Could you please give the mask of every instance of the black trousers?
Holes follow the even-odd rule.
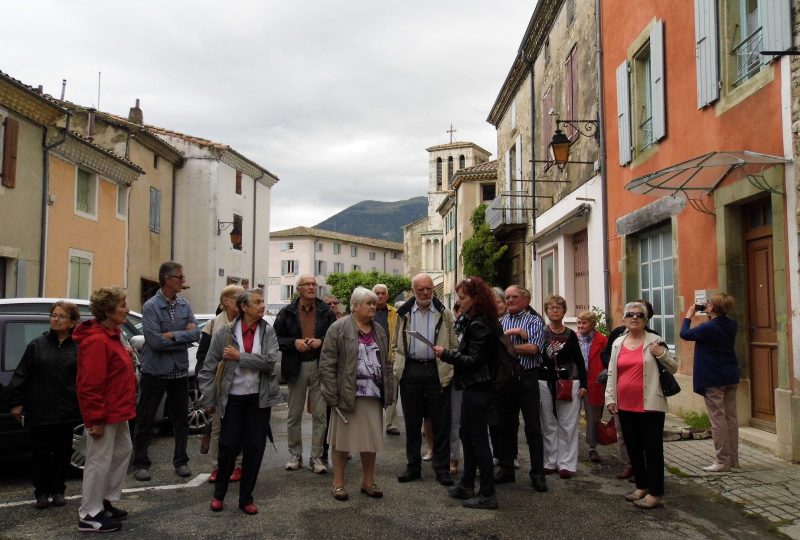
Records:
[[[531,373],[521,379],[513,381],[509,390],[497,394],[498,428],[498,448],[494,451],[499,460],[499,465],[505,474],[514,474],[514,460],[517,455],[517,434],[519,423],[519,415],[522,411],[525,433],[530,455],[531,468],[530,477],[544,475],[543,454],[543,439],[540,420],[540,401],[539,382],[535,373]]]
[[[224,500],[229,484],[229,479],[234,469],[236,457],[242,452],[242,476],[239,487],[239,507],[253,503],[253,494],[265,450],[271,412],[271,408],[259,408],[259,394],[249,394],[247,395],[229,395],[225,410],[225,415],[222,419],[219,441],[218,474],[214,489],[214,497],[220,500]]]
[[[619,418],[631,465],[633,469],[637,489],[646,489],[649,494],[660,497],[664,495],[664,468],[663,433],[665,418],[665,413],[656,411],[640,412],[619,411]]]
[[[489,389],[482,390],[466,388],[463,394],[460,429],[460,438],[462,442],[464,458],[464,466],[461,485],[470,488],[474,487],[476,466],[480,472],[480,494],[488,497],[495,493],[492,454],[489,444],[488,429],[489,418],[494,416],[494,392]]]
[[[442,388],[435,361],[420,363],[407,358],[400,384],[400,393],[406,428],[406,449],[408,469],[414,471],[421,471],[421,433],[423,417],[431,418],[433,433],[433,450],[432,467],[437,474],[449,474],[450,446],[449,440],[451,427],[450,386]]]
[[[72,452],[72,438],[74,423],[53,425],[31,426],[30,431],[32,447],[32,468],[35,497],[42,495],[65,494],[65,478],[66,472],[70,466],[70,460]]]
[[[189,430],[188,425],[188,409],[189,405],[188,378],[170,379],[164,379],[142,372],[139,384],[140,394],[137,410],[137,417],[134,436],[133,461],[134,470],[151,467],[151,461],[148,456],[148,450],[153,437],[154,423],[157,410],[165,393],[167,397],[167,410],[173,426],[175,442],[173,458],[173,464],[175,468],[188,463],[187,444]]]

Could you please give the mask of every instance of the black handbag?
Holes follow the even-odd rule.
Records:
[[[660,385],[664,396],[669,397],[677,394],[682,390],[674,376],[656,359],[656,363],[658,368]]]

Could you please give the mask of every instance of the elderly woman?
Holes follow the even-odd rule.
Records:
[[[374,471],[377,451],[383,450],[383,427],[382,408],[390,404],[394,394],[391,367],[388,363],[388,338],[381,325],[374,321],[377,299],[375,293],[363,287],[356,287],[350,298],[351,314],[340,319],[333,323],[326,334],[321,353],[319,369],[320,388],[323,398],[332,410],[328,441],[331,446],[334,466],[332,494],[335,499],[343,501],[348,499],[344,475],[348,452],[360,453],[362,466],[361,493],[373,498],[379,498],[383,496],[375,482]]]
[[[498,338],[502,332],[497,319],[497,306],[492,291],[482,279],[477,277],[468,277],[456,286],[462,313],[460,326],[464,327],[458,349],[454,351],[437,346],[433,349],[436,357],[454,366],[454,383],[456,388],[464,391],[460,421],[460,432],[464,455],[464,467],[461,480],[447,491],[452,497],[461,499],[464,507],[474,509],[495,509],[499,507],[495,491],[492,460],[487,429],[489,423],[496,418],[492,371]],[[480,470],[480,488],[476,497],[474,488],[476,468]]]
[[[15,371],[9,387],[9,398],[12,416],[21,421],[24,414],[25,424],[30,427],[32,450],[33,479],[36,508],[41,510],[50,506],[48,497],[52,497],[52,505],[65,506],[65,477],[72,451],[72,441],[73,427],[81,423],[76,394],[75,382],[77,373],[77,348],[71,337],[72,333],[80,318],[77,305],[62,300],[54,303],[50,308],[49,331],[29,343]]]
[[[593,311],[582,311],[577,318],[577,336],[586,369],[588,392],[583,399],[583,404],[586,417],[586,440],[589,450],[588,456],[593,463],[600,463],[601,459],[596,449],[597,441],[597,427],[602,418],[604,402],[605,386],[597,382],[598,375],[604,368],[600,355],[607,343],[607,337],[596,330],[597,316]]]
[[[693,385],[694,392],[703,396],[712,425],[712,434],[716,454],[714,463],[702,469],[709,472],[727,471],[732,467],[738,467],[738,423],[736,409],[736,394],[739,381],[739,367],[734,348],[737,325],[736,321],[728,317],[734,306],[734,298],[724,293],[719,293],[712,296],[705,308],[705,312],[711,319],[691,329],[691,320],[695,315],[694,302],[687,312],[681,328],[680,337],[685,340],[695,342],[694,354]]]
[[[79,324],[73,333],[73,340],[78,344],[77,377],[76,386],[79,405],[87,434],[85,462],[82,487],[82,503],[79,510],[79,531],[104,532],[119,530],[128,513],[113,506],[112,502],[119,501],[131,454],[132,446],[128,421],[136,417],[136,379],[131,352],[123,346],[119,328],[127,319],[128,311],[125,291],[116,287],[94,290],[90,300],[90,309],[95,318]]]
[[[663,427],[667,410],[667,400],[661,391],[657,361],[673,374],[678,365],[659,336],[645,330],[648,321],[646,305],[639,302],[631,302],[625,305],[623,321],[627,331],[613,342],[608,371],[608,378],[605,396],[605,402],[610,414],[618,414],[625,437],[628,452],[635,477],[636,489],[624,497],[640,508],[650,509],[662,506],[664,491]]]
[[[544,443],[544,465],[545,473],[553,473],[557,470],[561,478],[566,479],[572,478],[577,471],[578,451],[578,425],[581,401],[587,392],[586,370],[576,333],[564,325],[563,321],[566,311],[566,300],[560,296],[554,295],[547,298],[543,304],[548,318],[544,346],[545,360],[540,376],[540,414]],[[557,389],[560,384],[566,386],[566,393],[562,395]]]
[[[237,455],[242,452],[242,470],[239,488],[239,508],[248,515],[258,514],[258,508],[253,501],[253,493],[270,429],[271,407],[282,402],[275,366],[279,349],[275,330],[263,319],[265,308],[263,292],[259,289],[252,289],[239,294],[236,300],[239,315],[222,329],[215,332],[198,379],[202,394],[200,405],[211,413],[216,409],[221,420],[221,428],[219,437],[218,472],[210,508],[214,512],[221,512]]]

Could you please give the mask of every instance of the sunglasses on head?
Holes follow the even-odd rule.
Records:
[[[646,315],[644,313],[638,312],[626,312],[624,315],[625,318],[644,319],[646,319]]]

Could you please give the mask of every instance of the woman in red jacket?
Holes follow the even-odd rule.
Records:
[[[131,355],[122,343],[119,327],[128,317],[126,294],[121,288],[99,288],[92,293],[90,308],[95,318],[80,324],[73,333],[73,339],[78,345],[77,396],[87,435],[86,456],[82,487],[82,502],[79,512],[79,530],[97,532],[117,531],[121,528],[121,522],[128,513],[113,506],[112,501],[119,501],[132,449],[130,434],[127,422],[136,416],[136,379]]]
[[[589,459],[595,463],[601,463],[601,458],[596,450],[597,440],[597,427],[602,418],[605,398],[605,386],[597,382],[598,375],[604,369],[601,358],[601,354],[607,343],[607,337],[596,330],[597,316],[593,311],[582,311],[577,318],[577,334],[587,373],[588,394],[583,398],[583,403],[586,420],[586,441],[589,448]]]

